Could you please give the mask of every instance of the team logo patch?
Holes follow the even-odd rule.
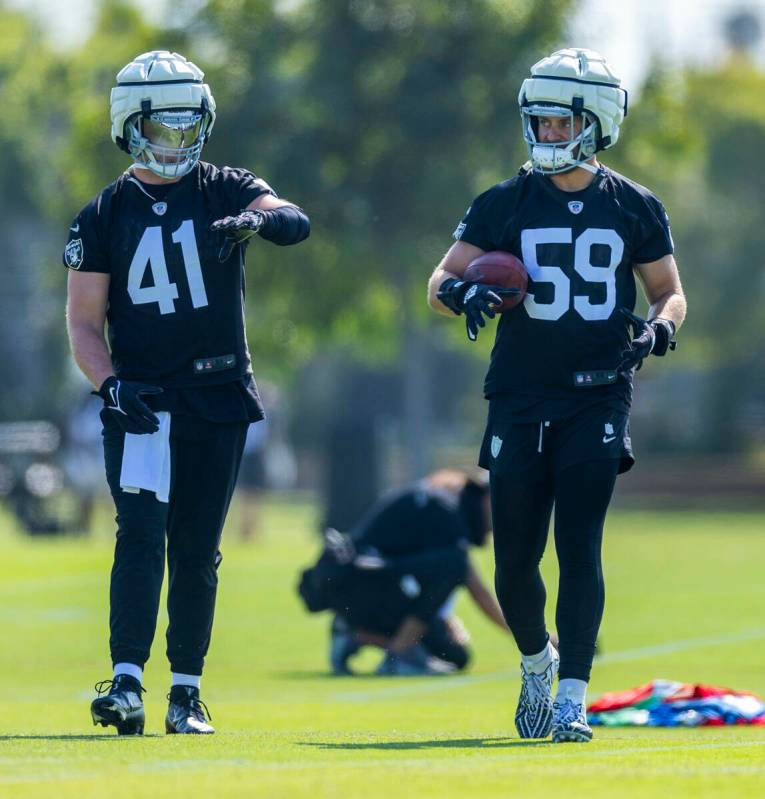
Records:
[[[452,237],[456,240],[460,240],[463,233],[466,227],[466,222],[460,222],[455,230]]]
[[[65,248],[64,255],[66,266],[75,270],[80,268],[84,259],[84,251],[83,244],[81,239],[76,239],[69,241]]]
[[[167,202],[157,202],[151,206],[154,213],[160,216],[164,215],[167,209]]]
[[[580,201],[571,201],[568,203],[568,207],[571,213],[578,215],[583,209],[584,203]]]
[[[503,442],[501,438],[495,435],[496,436],[492,436],[491,443],[491,451],[492,457],[496,459],[498,456],[503,444]]]

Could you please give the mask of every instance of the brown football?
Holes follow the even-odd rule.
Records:
[[[512,309],[523,301],[527,290],[528,274],[524,265],[518,258],[509,252],[501,251],[491,251],[483,254],[469,264],[464,274],[464,279],[485,284],[500,286],[504,288],[517,288],[520,294],[504,298],[503,302],[498,311],[502,312]]]

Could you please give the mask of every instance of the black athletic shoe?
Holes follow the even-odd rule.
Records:
[[[447,675],[452,673],[457,669],[454,665],[429,654],[422,645],[414,645],[401,653],[395,653],[388,650],[383,660],[378,667],[376,673],[380,676],[424,676]]]
[[[358,652],[361,646],[354,632],[343,618],[336,616],[333,621],[331,629],[330,663],[333,674],[340,676],[353,674],[348,664],[348,659]]]
[[[98,695],[91,703],[91,713],[94,725],[100,724],[105,727],[111,725],[115,726],[119,735],[142,735],[144,731],[145,717],[144,708],[141,695],[145,691],[138,680],[126,674],[119,674],[112,680],[104,680],[94,685]]]
[[[211,718],[209,710],[199,696],[199,689],[193,686],[177,685],[172,687],[168,695],[169,705],[165,722],[166,732],[170,734],[211,734],[215,732],[214,728],[210,725],[205,714]]]

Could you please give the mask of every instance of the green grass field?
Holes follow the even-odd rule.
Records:
[[[128,740],[91,726],[88,707],[94,681],[110,676],[107,645],[107,602],[111,521],[103,515],[103,533],[90,540],[29,541],[1,523],[0,609],[5,631],[0,658],[0,797],[110,798],[227,797],[388,799],[474,797],[718,797],[765,797],[765,728],[719,728],[680,730],[596,730],[596,740],[585,746],[522,742],[516,738],[512,721],[518,687],[517,656],[512,642],[474,613],[463,597],[458,609],[473,634],[476,657],[466,676],[424,679],[332,678],[325,674],[327,618],[305,615],[293,591],[297,569],[313,556],[315,521],[310,506],[271,503],[264,512],[262,540],[250,545],[225,541],[217,621],[202,691],[219,732],[213,737],[165,737],[162,731],[168,680],[161,618],[154,654],[146,670],[147,736]],[[717,683],[765,694],[765,514],[693,514],[614,512],[609,520],[606,549],[607,607],[602,635],[603,655],[594,672],[590,695],[629,687],[657,677]],[[361,669],[371,670],[378,656],[362,655]],[[550,587],[554,586],[554,558],[545,560]],[[479,560],[487,576],[492,568],[487,552]]]

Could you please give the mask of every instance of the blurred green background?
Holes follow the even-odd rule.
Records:
[[[508,737],[516,687],[514,647],[464,603],[459,607],[475,636],[474,673],[436,684],[327,679],[324,652],[328,619],[304,615],[293,589],[297,571],[317,553],[316,531],[329,520],[343,529],[385,488],[440,466],[474,464],[485,417],[482,380],[493,335],[468,344],[463,325],[428,310],[424,286],[471,199],[526,160],[515,97],[530,65],[559,46],[577,45],[602,50],[630,91],[630,108],[618,146],[602,155],[605,164],[654,189],[669,210],[690,312],[676,353],[646,365],[638,376],[632,427],[639,464],[620,483],[607,530],[605,564],[609,598],[592,695],[661,677],[716,682],[763,693],[762,569],[765,496],[765,125],[765,48],[760,36],[765,0],[750,3],[575,0],[221,0],[139,1],[0,0],[0,234],[3,268],[0,290],[0,595],[10,644],[0,653],[0,691],[6,727],[2,796],[91,796],[174,796],[189,790],[220,796],[387,796],[407,785],[419,796],[551,796],[574,774],[578,791],[594,796],[761,796],[763,735],[757,730],[601,731],[586,758],[516,747]],[[73,215],[130,163],[110,140],[108,99],[117,71],[133,56],[151,49],[176,49],[203,67],[219,108],[206,160],[250,168],[310,214],[314,229],[307,243],[283,250],[257,240],[248,252],[248,336],[269,419],[255,426],[226,532],[218,619],[204,691],[223,734],[206,743],[149,738],[113,755],[113,736],[90,737],[88,684],[106,673],[107,586],[114,523],[103,476],[98,405],[69,357],[64,324],[65,272],[60,256]],[[147,671],[151,733],[159,730],[166,677],[160,635]],[[27,537],[28,533],[93,532],[92,539]],[[544,566],[554,596],[556,571],[549,553]],[[492,560],[485,551],[478,564],[489,580]]]
[[[517,111],[517,90],[530,65],[553,49],[570,44],[600,48],[629,80],[630,108],[618,146],[602,155],[604,163],[655,189],[669,210],[690,312],[676,354],[646,365],[637,378],[633,433],[640,464],[619,486],[619,502],[751,504],[765,503],[765,162],[765,113],[759,4],[679,4],[657,17],[658,3],[624,3],[618,11],[597,0],[545,2],[490,0],[226,0],[138,3],[115,0],[73,4],[20,0],[0,6],[0,227],[4,264],[0,295],[0,421],[45,420],[54,423],[60,443],[39,446],[40,429],[0,428],[0,493],[9,497],[21,483],[34,493],[56,495],[67,488],[92,497],[101,485],[97,430],[88,427],[87,387],[69,358],[64,326],[65,272],[59,260],[69,224],[79,208],[129,164],[109,138],[108,96],[118,70],[137,53],[159,48],[176,49],[202,66],[218,103],[218,121],[204,157],[216,163],[248,167],[307,210],[314,224],[311,239],[297,248],[279,249],[258,240],[248,254],[248,330],[256,377],[262,383],[270,420],[250,449],[265,463],[261,488],[317,491],[329,521],[347,527],[372,498],[389,485],[421,476],[435,466],[473,464],[485,416],[481,382],[493,335],[487,330],[476,345],[466,342],[463,325],[430,312],[425,301],[426,281],[472,197],[513,173],[526,158]],[[705,35],[680,47],[673,38],[684,27],[680,6],[687,12],[686,33],[703,21]],[[26,526],[50,527],[43,510],[27,511]]]

